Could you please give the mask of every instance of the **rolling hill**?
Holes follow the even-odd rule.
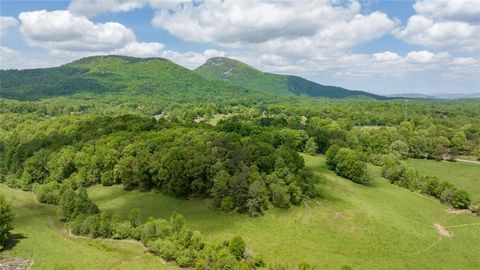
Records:
[[[385,97],[362,91],[354,91],[339,87],[322,85],[297,76],[287,75],[281,75],[263,72],[237,60],[222,57],[210,58],[205,64],[203,64],[194,71],[209,79],[218,79],[226,81],[234,85],[243,87],[254,90],[276,95],[305,95],[311,97],[341,98],[360,97],[364,97],[376,99],[388,99]]]

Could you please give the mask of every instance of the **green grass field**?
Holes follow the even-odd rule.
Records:
[[[407,159],[407,165],[412,167],[419,171],[422,174],[427,175],[436,176],[445,181],[451,182],[459,188],[463,189],[470,194],[473,202],[480,201],[480,164],[476,164],[463,162],[457,162],[439,161],[415,159]]]
[[[340,269],[347,264],[353,269],[478,269],[480,262],[480,218],[475,216],[450,214],[445,211],[448,207],[431,198],[420,195],[390,184],[379,176],[379,168],[370,168],[375,178],[371,186],[361,186],[339,177],[326,169],[324,157],[305,156],[307,166],[324,175],[323,192],[326,196],[317,203],[312,201],[305,205],[287,210],[271,209],[266,215],[259,218],[250,218],[244,215],[224,213],[211,208],[206,201],[193,199],[189,200],[172,198],[155,192],[125,191],[120,187],[104,187],[98,186],[90,188],[90,194],[103,210],[108,209],[120,214],[125,214],[131,209],[137,207],[141,209],[144,216],[167,217],[174,211],[181,213],[185,216],[190,227],[199,230],[209,239],[219,241],[234,235],[242,235],[257,254],[264,256],[269,261],[277,261],[293,265],[303,261],[318,265],[322,269]],[[437,223],[442,225],[454,235],[451,237],[441,236],[432,225]]]
[[[32,193],[11,189],[0,183],[0,193],[4,194],[13,205],[15,214],[13,234],[22,236],[14,247],[0,253],[0,258],[7,258],[14,257],[34,260],[33,269],[63,269],[67,270],[76,269],[103,269],[107,270],[114,269],[174,269],[173,267],[164,265],[153,255],[145,253],[140,243],[132,243],[124,241],[83,239],[68,236],[64,226],[57,218],[57,207],[36,203]]]

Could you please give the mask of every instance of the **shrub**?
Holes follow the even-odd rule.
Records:
[[[130,222],[128,221],[123,221],[125,222],[116,223],[112,226],[112,230],[113,232],[112,237],[116,239],[124,239],[129,238],[131,237],[133,228],[132,227]]]
[[[175,255],[175,244],[169,240],[166,240],[158,239],[156,240],[151,242],[147,245],[150,252],[161,257],[162,258],[167,261],[171,261],[175,260],[176,256]]]
[[[235,202],[233,196],[227,196],[223,198],[222,197],[220,204],[220,208],[224,211],[229,211],[233,210],[235,206]]]
[[[63,219],[68,221],[73,219],[79,215],[83,215],[87,216],[95,214],[99,212],[98,208],[89,198],[85,188],[80,188],[77,192],[67,186],[61,193],[59,204],[63,218]]]
[[[272,203],[275,207],[284,208],[289,208],[290,204],[290,195],[288,189],[285,185],[277,184],[272,184],[270,187],[272,194]]]
[[[330,169],[335,169],[335,157],[340,149],[340,146],[336,144],[332,144],[328,149],[325,154],[326,158],[326,163]]]
[[[177,252],[176,251],[176,255],[175,262],[181,267],[188,267],[193,266],[196,259],[196,252],[190,249],[185,249]]]
[[[14,216],[11,207],[11,205],[5,198],[1,193],[0,196],[0,251],[4,246],[7,241],[8,241],[10,234],[10,230],[13,229],[12,224],[12,223]]]
[[[231,253],[238,259],[240,259],[244,257],[245,250],[246,246],[245,242],[242,237],[238,236],[234,236],[228,243],[228,247]]]
[[[60,199],[60,184],[56,182],[51,182],[42,185],[38,184],[34,184],[33,189],[34,194],[35,194],[38,201],[42,203],[53,204],[58,204]]]
[[[368,184],[370,180],[370,176],[369,176],[366,163],[363,162],[358,154],[354,151],[350,149],[346,148],[340,148],[334,158],[331,162],[335,169],[336,174],[351,180],[354,182],[361,184]]]
[[[315,270],[316,268],[312,265],[308,263],[304,262],[300,263],[298,266],[298,270]]]
[[[454,194],[452,199],[451,204],[454,208],[461,209],[467,209],[469,206],[471,202],[471,201],[468,194],[465,191],[461,190],[457,190]]]

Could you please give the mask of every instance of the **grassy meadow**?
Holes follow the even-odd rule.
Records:
[[[80,238],[73,236],[69,236],[63,223],[58,220],[57,207],[43,204],[36,203],[32,193],[8,188],[1,183],[0,190],[13,205],[15,216],[12,233],[18,238],[18,242],[11,248],[0,253],[0,259],[13,257],[34,260],[33,269],[57,270],[90,269],[100,270],[121,269],[175,269],[171,266],[163,265],[155,256],[145,253],[141,243],[112,240],[99,240]]]
[[[337,176],[326,168],[324,157],[304,156],[307,166],[324,175],[323,192],[325,196],[317,202],[311,201],[304,205],[284,210],[273,208],[260,218],[251,218],[244,215],[224,213],[209,206],[207,201],[195,199],[175,199],[156,192],[124,191],[120,186],[110,187],[95,186],[89,189],[90,196],[102,209],[125,215],[132,208],[140,208],[144,216],[167,217],[174,211],[183,214],[191,228],[199,230],[209,239],[219,241],[234,235],[242,235],[256,253],[261,255],[267,260],[294,265],[304,261],[318,265],[320,269],[340,269],[345,266],[349,266],[353,269],[476,269],[480,263],[480,218],[475,216],[450,214],[446,211],[448,207],[433,199],[390,184],[379,176],[379,168],[372,167],[371,172],[376,177],[371,186],[358,185]],[[441,236],[435,229],[434,224],[441,224],[454,235],[451,237]]]
[[[473,202],[480,201],[480,164],[469,163],[465,162],[458,162],[440,161],[416,159],[407,159],[407,165],[416,169],[422,174],[426,175],[437,176],[442,180],[450,182],[456,185],[458,188],[466,190],[470,195]]]

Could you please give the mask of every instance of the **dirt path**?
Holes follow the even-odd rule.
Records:
[[[32,264],[32,261],[18,258],[9,258],[11,259],[0,260],[0,270],[25,270],[30,268]]]
[[[452,237],[453,234],[449,231],[443,226],[440,224],[436,223],[435,225],[434,223],[434,226],[439,234],[442,236],[449,237],[449,238]]]
[[[461,210],[453,209],[448,209],[445,211],[451,214],[462,215],[472,215],[474,214],[471,210],[467,209],[459,209]]]
[[[467,160],[463,159],[454,159],[459,162],[464,162],[468,163],[479,164],[480,166],[480,161]]]
[[[446,228],[456,228],[460,227],[473,226],[479,226],[480,224],[480,223],[467,223],[465,224],[461,224],[449,226],[446,226]]]
[[[441,235],[438,239],[425,249],[423,250],[421,250],[414,254],[416,255],[426,252],[439,243],[440,243],[443,238]]]

